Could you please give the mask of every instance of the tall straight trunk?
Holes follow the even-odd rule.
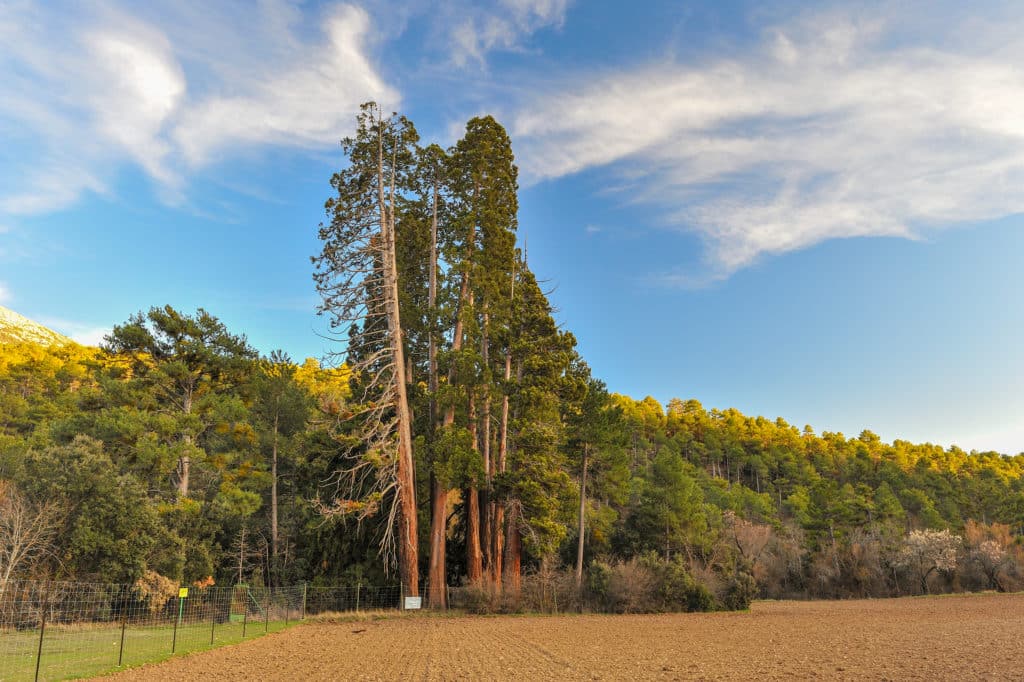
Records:
[[[178,483],[177,487],[179,497],[188,497],[190,484],[190,465],[191,461],[189,455],[184,455],[179,458],[177,469],[177,475]],[[192,444],[192,440],[191,436],[185,436],[184,440],[187,450]]]
[[[578,531],[577,555],[576,564],[576,578],[577,588],[582,585],[584,549],[585,523],[586,488],[589,448],[589,444],[585,444],[583,450],[583,456],[581,477],[580,484],[580,503],[579,508]]]
[[[492,545],[491,554],[492,558],[491,573],[491,579],[496,589],[501,589],[503,574],[503,565],[505,541],[505,506],[500,500],[491,500],[491,518],[493,526],[491,538]],[[509,410],[509,399],[506,388],[505,393],[502,398],[502,406],[498,445],[498,454],[496,464],[497,473],[504,473],[507,468],[507,457]],[[506,351],[505,377],[506,387],[511,374],[511,354]]]
[[[512,591],[514,595],[518,595],[521,588],[521,537],[519,527],[519,514],[516,506],[510,506],[508,513],[508,522],[506,530],[506,542],[503,572],[505,585]]]
[[[243,574],[245,554],[246,530],[245,526],[243,525],[240,532],[239,545],[238,565],[237,584],[243,583]]]
[[[432,473],[432,489],[430,547],[430,556],[428,578],[428,604],[433,608],[444,608],[446,604],[446,558],[447,516],[446,512],[448,496],[448,484]]]
[[[191,461],[189,453],[191,452],[193,444],[193,439],[191,434],[185,433],[182,438],[185,446],[185,453],[179,459],[177,466],[177,487],[179,497],[188,497],[190,484],[190,467]],[[191,414],[192,408],[192,396],[191,391],[187,391],[183,397],[183,413],[187,416]]]
[[[480,494],[481,527],[482,531],[481,543],[484,565],[488,570],[492,562],[493,512],[490,496],[493,476],[493,465],[491,457],[491,385],[486,385],[485,389],[481,429],[481,441],[485,478],[485,485]],[[483,366],[488,369],[486,376],[490,377],[489,350],[489,317],[486,300],[483,309],[483,318],[481,351]]]
[[[438,390],[438,377],[437,348],[434,330],[436,310],[438,250],[437,246],[438,230],[438,207],[439,193],[438,184],[435,178],[433,193],[431,229],[431,239],[429,259],[428,298],[429,323],[428,328],[428,389],[430,393],[429,412],[430,428],[432,432],[437,422],[437,407],[436,394]]]
[[[272,452],[271,473],[272,477],[271,496],[271,537],[272,555],[275,560],[274,565],[276,570],[276,560],[278,556],[279,550],[278,509],[278,466],[279,432],[279,413],[276,412],[274,416],[273,429]]]
[[[429,569],[428,576],[428,603],[431,608],[446,608],[447,601],[445,573],[446,569],[446,527],[447,485],[431,473],[431,527]],[[441,532],[434,532],[439,527]]]
[[[431,558],[429,565],[428,581],[430,588],[428,603],[435,608],[442,608],[445,604],[444,590],[446,575],[446,560],[444,547],[447,535],[447,503],[449,492],[446,481],[436,479],[432,491],[432,511],[430,536]],[[463,315],[470,306],[469,299],[469,257],[473,252],[475,237],[475,226],[471,226],[467,242],[467,264],[462,273],[460,287],[460,294],[452,341],[452,353],[457,356],[463,346]],[[448,404],[442,419],[442,428],[450,427],[455,421],[455,402]],[[436,207],[432,229],[432,258],[436,263]],[[456,377],[455,362],[448,373],[448,384],[454,385]],[[434,381],[437,385],[436,349],[434,359]],[[434,280],[434,294],[436,297],[436,280]],[[434,268],[430,274],[434,277]]]
[[[505,509],[503,501],[492,500],[490,518],[493,526],[491,535],[492,549],[491,579],[496,590],[500,590],[503,582],[503,564],[505,540]],[[505,351],[504,382],[498,441],[497,460],[493,466],[498,473],[505,473],[507,469],[508,434],[510,405],[509,396],[509,382],[511,378],[512,357],[511,352],[511,342]],[[510,292],[510,304],[514,303],[516,271],[513,265]]]
[[[428,574],[428,605],[432,608],[447,608],[446,574],[447,486],[431,471],[431,509],[430,556]],[[438,206],[439,190],[436,178],[433,187],[430,254],[429,259],[428,299],[429,320],[428,329],[428,389],[430,393],[429,410],[429,435],[432,440],[438,419],[436,395],[439,387],[436,338],[434,332],[437,290],[437,264]]]
[[[400,575],[405,596],[419,596],[417,515],[416,506],[414,464],[412,454],[411,418],[403,371],[405,367],[404,346],[400,317],[398,276],[394,214],[395,170],[392,162],[390,203],[385,191],[382,122],[378,120],[378,196],[384,251],[382,258],[384,281],[383,289],[388,326],[398,432],[397,492],[399,499],[398,559]]]
[[[521,519],[521,509],[516,500],[510,500],[508,506],[508,520],[507,518],[504,576],[505,584],[509,586],[517,597],[521,587],[521,564],[522,544],[520,527]],[[522,362],[516,366],[516,382],[521,384],[523,372]]]
[[[469,583],[475,585],[480,583],[482,579],[482,557],[480,541],[480,516],[479,495],[475,482],[471,481],[466,494],[466,546],[467,578]],[[475,451],[477,447],[477,425],[475,403],[475,396],[470,395],[469,399],[468,418],[472,446]]]

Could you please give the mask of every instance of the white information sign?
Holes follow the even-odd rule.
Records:
[[[418,597],[404,597],[404,610],[417,610],[421,609],[422,605],[422,597],[416,596]]]

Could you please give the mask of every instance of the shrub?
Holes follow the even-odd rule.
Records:
[[[751,602],[758,592],[758,588],[755,578],[749,573],[741,571],[733,575],[728,583],[721,601],[724,609],[729,610],[744,610],[749,608]]]
[[[586,600],[595,610],[619,613],[641,613],[715,610],[716,602],[711,590],[694,578],[681,561],[663,559],[652,553],[641,557],[611,564],[601,561],[592,562],[588,575]]]
[[[471,614],[492,614],[500,611],[500,601],[491,589],[481,584],[470,584],[451,591],[452,606],[464,609]]]
[[[179,586],[177,582],[148,569],[134,584],[135,590],[141,600],[145,602],[147,610],[151,613],[158,613],[166,604],[177,598]]]
[[[655,577],[649,568],[635,558],[628,561],[615,564],[612,568],[608,586],[607,603],[609,610],[616,613],[646,613],[655,611],[654,602],[654,593],[657,585]]]
[[[692,576],[680,559],[665,560],[653,555],[646,555],[642,560],[655,576],[655,602],[658,611],[670,612],[685,611],[710,611],[715,609],[715,599],[709,590]]]

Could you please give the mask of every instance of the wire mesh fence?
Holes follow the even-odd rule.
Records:
[[[313,615],[338,612],[399,609],[404,605],[400,587],[347,586],[343,587],[314,587],[303,585],[270,588],[251,585],[187,587],[172,585],[123,585],[29,581],[11,581],[0,585],[0,681],[53,680],[94,675],[190,652],[234,643],[280,629]]]
[[[353,587],[308,587],[306,595],[306,615],[314,615],[335,612],[388,610],[400,608],[401,590],[398,586],[377,587],[357,585]]]

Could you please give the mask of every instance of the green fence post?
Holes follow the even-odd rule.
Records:
[[[360,609],[360,594],[361,582],[357,581],[357,588],[356,592],[355,609],[357,613]]]
[[[178,628],[182,619],[184,597],[187,593],[187,588],[179,588],[179,608],[177,617],[174,624],[172,639],[172,654],[174,654],[176,650],[176,637]]]
[[[265,633],[269,633],[269,614],[271,603],[271,594],[269,588],[267,590],[267,596],[265,600],[264,616],[265,624]]]
[[[303,585],[302,604],[301,619],[305,620],[306,616],[307,602],[307,582],[303,581]]]

